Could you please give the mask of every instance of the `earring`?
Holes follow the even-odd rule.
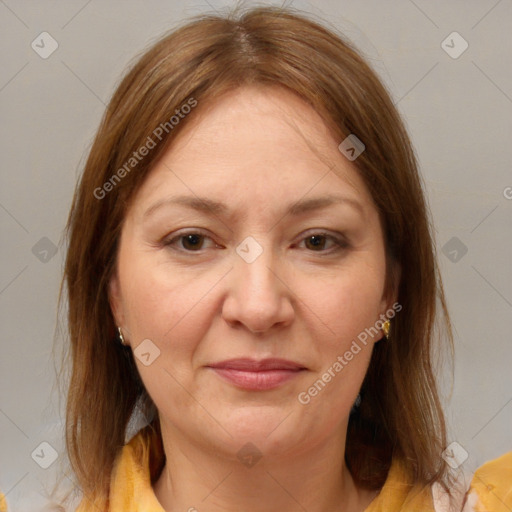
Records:
[[[390,324],[390,323],[389,319],[385,321],[382,326],[382,330],[384,333],[385,338],[386,336],[386,340],[389,340]]]
[[[124,346],[128,346],[128,343],[126,343],[124,338],[122,334],[121,327],[118,326],[118,330],[120,343]]]

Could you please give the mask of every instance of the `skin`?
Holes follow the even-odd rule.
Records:
[[[357,488],[343,460],[349,413],[362,383],[374,345],[383,335],[379,333],[305,406],[296,397],[309,389],[366,328],[374,325],[395,300],[384,295],[386,265],[382,226],[370,195],[353,164],[342,155],[321,117],[301,99],[280,87],[246,86],[228,93],[205,108],[199,105],[189,123],[168,148],[138,191],[123,224],[116,271],[110,283],[110,300],[114,316],[132,350],[148,338],[161,353],[148,367],[135,358],[142,379],[160,414],[167,464],[153,488],[165,511],[196,509],[201,512],[240,511],[363,511],[376,493]],[[237,357],[263,358],[278,357],[298,362],[307,369],[277,388],[263,391],[243,390],[225,381],[205,365]],[[164,204],[145,216],[145,211],[173,195],[203,196],[227,204],[228,214],[196,211],[180,205]],[[336,193],[360,204],[360,210],[347,201],[293,216],[284,213],[290,203]],[[264,250],[256,260],[248,264],[235,250],[250,235]],[[236,454],[249,441],[263,456],[252,468],[242,463]],[[310,239],[323,231],[342,240],[341,247],[328,237]],[[206,236],[189,240],[183,235],[198,232]]]

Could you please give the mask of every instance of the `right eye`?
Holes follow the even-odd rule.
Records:
[[[211,240],[211,238],[200,232],[196,231],[189,231],[191,232],[182,233],[175,236],[170,239],[164,240],[163,245],[182,252],[199,252],[203,248],[204,240],[209,239]]]

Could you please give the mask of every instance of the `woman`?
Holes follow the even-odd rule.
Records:
[[[68,296],[72,367],[67,410],[67,447],[83,498],[78,511],[323,511],[461,510],[466,490],[450,473],[443,451],[448,443],[431,354],[435,349],[451,349],[451,330],[435,256],[429,219],[413,149],[398,113],[379,79],[350,44],[335,34],[289,9],[260,8],[225,17],[207,16],[196,19],[158,42],[140,58],[119,85],[105,113],[73,202],[68,224],[69,244],[65,273]],[[506,478],[510,477],[510,456],[481,469],[499,472],[488,491],[486,477],[475,478],[465,507],[490,506],[494,493],[505,504]],[[134,413],[146,419],[146,425],[126,444],[127,424]],[[445,328],[436,336],[433,323],[439,316]]]

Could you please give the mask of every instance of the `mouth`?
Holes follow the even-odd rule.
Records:
[[[260,391],[273,389],[291,380],[308,369],[298,363],[292,361],[281,359],[271,359],[257,360],[245,358],[243,359],[234,359],[208,365],[207,367],[211,369],[222,379],[242,389]]]

